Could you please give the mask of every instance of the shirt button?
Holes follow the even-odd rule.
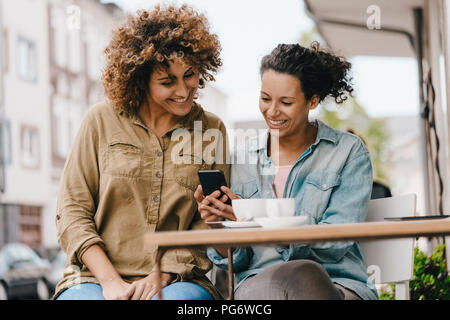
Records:
[[[160,157],[164,154],[160,151],[158,151],[157,154],[158,157]]]
[[[323,188],[327,188],[327,184],[323,184],[322,186]]]
[[[163,175],[159,172],[157,172],[156,175],[157,178],[161,178],[162,176]]]
[[[159,197],[157,196],[156,196],[153,198],[154,202],[158,202],[159,201]]]

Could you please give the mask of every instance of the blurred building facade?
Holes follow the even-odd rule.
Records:
[[[3,101],[1,108],[1,147],[3,171],[0,200],[0,246],[6,242],[20,241],[34,247],[57,247],[56,232],[54,220],[59,179],[72,141],[88,106],[102,99],[103,92],[100,81],[102,51],[110,37],[110,31],[123,15],[122,9],[112,4],[103,4],[98,0],[38,0],[1,0],[2,57]]]
[[[3,67],[0,74],[0,149],[2,164],[0,178],[0,247],[7,242],[23,242],[34,248],[57,248],[55,217],[57,197],[60,179],[69,150],[87,109],[98,101],[104,100],[103,88],[100,82],[102,68],[104,64],[103,51],[111,37],[111,30],[121,22],[125,16],[124,11],[114,4],[106,4],[99,0],[0,0],[0,27],[2,31],[0,60]],[[199,91],[198,102],[208,111],[215,113],[227,124],[228,118],[226,105],[227,97],[223,92],[208,83],[205,88]],[[1,90],[2,78],[5,90]]]

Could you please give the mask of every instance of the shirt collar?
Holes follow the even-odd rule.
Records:
[[[337,145],[338,141],[338,136],[336,130],[330,127],[320,120],[319,119],[315,119],[314,121],[318,127],[318,133],[314,145],[318,144],[321,140],[326,140],[331,142],[335,145]]]
[[[182,128],[189,130],[194,130],[195,126],[194,125],[195,121],[201,121],[202,131],[206,131],[208,127],[207,118],[203,116],[204,112],[203,108],[198,104],[194,102],[193,106],[189,114],[188,114],[168,132],[171,132],[177,129]],[[135,115],[123,110],[118,110],[119,115],[125,116],[131,119],[133,123],[142,127],[146,128],[145,124],[142,121],[139,116]]]

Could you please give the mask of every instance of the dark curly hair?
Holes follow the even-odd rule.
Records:
[[[135,113],[145,99],[148,91],[148,83],[152,72],[158,68],[169,68],[169,61],[181,61],[197,68],[200,75],[199,88],[204,87],[205,81],[214,81],[214,75],[222,64],[220,57],[221,48],[217,35],[209,33],[209,25],[205,16],[186,5],[179,7],[169,6],[165,8],[156,5],[152,11],[139,10],[135,16],[129,16],[125,23],[113,32],[111,41],[105,50],[106,58],[106,65],[103,71],[102,80],[106,96],[115,108],[130,113]]]
[[[280,44],[268,55],[262,58],[260,70],[261,76],[267,70],[271,69],[277,72],[289,74],[298,78],[300,82],[307,101],[315,95],[319,96],[319,102],[323,101],[327,96],[332,96],[338,104],[342,103],[348,98],[347,94],[351,95],[353,89],[350,82],[352,80],[349,75],[351,64],[343,58],[321,50],[318,42],[313,42],[309,49],[297,44]]]

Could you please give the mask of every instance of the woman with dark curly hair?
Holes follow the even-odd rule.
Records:
[[[305,215],[309,224],[351,223],[365,221],[372,185],[372,169],[368,151],[360,139],[349,133],[335,130],[318,120],[309,121],[309,112],[317,107],[319,103],[329,96],[335,99],[336,103],[342,103],[353,90],[348,73],[351,66],[345,59],[320,50],[318,43],[314,43],[309,49],[296,44],[281,44],[262,60],[261,69],[262,84],[259,107],[269,128],[268,132],[250,143],[248,152],[258,160],[256,164],[232,164],[231,181],[232,191],[225,187],[221,188],[231,199],[246,198],[266,198],[267,186],[274,184],[275,194],[270,193],[269,197],[295,198],[295,216]],[[233,252],[233,269],[236,273],[238,283],[235,295],[236,299],[377,299],[377,292],[368,279],[365,263],[358,243],[353,242],[306,245],[295,245],[272,247],[255,247],[239,248]],[[217,221],[224,218],[236,220],[232,207],[217,199],[218,192],[204,198],[199,187],[195,194],[202,218],[208,221]],[[210,248],[207,253],[211,260],[220,268],[228,268],[227,251]]]
[[[159,281],[154,271],[157,248],[145,245],[142,237],[148,232],[183,230],[204,228],[205,224],[199,215],[193,195],[198,182],[197,171],[201,169],[220,169],[229,177],[229,168],[222,156],[226,156],[226,133],[224,125],[216,116],[203,110],[194,100],[198,89],[204,86],[205,81],[211,81],[221,64],[220,53],[221,48],[216,35],[209,32],[209,26],[205,16],[185,5],[163,8],[157,6],[151,11],[139,11],[114,32],[110,43],[106,50],[107,63],[102,78],[108,102],[100,103],[91,108],[85,117],[66,163],[60,186],[56,220],[59,243],[69,258],[63,279],[56,288],[56,299],[156,299]],[[161,264],[163,293],[164,299],[218,299],[220,295],[205,275],[212,265],[204,250],[168,250],[162,257]],[[209,129],[220,133],[212,146],[195,139]],[[208,147],[211,157],[205,160],[202,153]]]

